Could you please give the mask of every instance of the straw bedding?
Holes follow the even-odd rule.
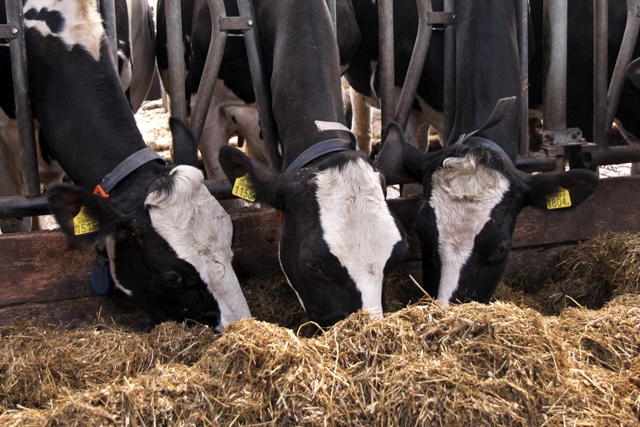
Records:
[[[557,304],[559,288],[567,301],[578,296],[572,287],[544,281],[503,285],[501,293],[512,296],[514,302],[499,301],[488,305],[472,304],[444,307],[431,300],[388,314],[383,321],[373,321],[364,313],[356,314],[323,333],[304,338],[289,328],[251,319],[232,324],[218,337],[205,327],[164,323],[149,333],[133,333],[103,321],[72,332],[34,321],[0,328],[0,426],[88,426],[297,425],[326,426],[413,425],[640,426],[640,299],[632,282],[637,286],[637,261],[626,251],[609,247],[623,244],[625,237],[609,236],[587,248],[607,247],[605,254],[619,254],[618,262],[600,258],[598,267],[570,266],[571,253],[565,260],[565,283],[579,282],[578,276],[599,278],[611,299],[596,311],[572,306],[551,317],[526,306],[534,298],[531,289],[538,288],[537,308]],[[596,286],[590,278],[576,288],[586,296],[585,286]],[[626,236],[627,241],[640,241],[637,236]]]

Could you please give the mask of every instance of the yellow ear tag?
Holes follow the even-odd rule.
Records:
[[[83,205],[80,211],[77,216],[73,219],[74,227],[74,235],[81,235],[99,231],[100,229],[100,221],[90,216],[87,209]]]
[[[567,208],[571,206],[570,192],[562,187],[558,187],[557,191],[546,196],[546,202],[548,210],[557,209]]]
[[[244,176],[236,179],[233,187],[232,194],[240,198],[247,200],[251,202],[255,202],[255,192],[251,184],[248,174]]]

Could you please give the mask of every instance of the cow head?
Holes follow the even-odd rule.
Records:
[[[572,208],[578,206],[594,192],[599,178],[588,170],[571,170],[566,172],[529,175],[516,170],[510,160],[501,152],[471,138],[467,143],[452,145],[438,152],[425,154],[411,146],[407,146],[404,166],[408,175],[424,185],[423,202],[418,214],[415,226],[422,248],[424,285],[428,293],[442,303],[474,301],[489,302],[504,272],[511,247],[511,240],[517,216],[524,207],[529,205],[547,212],[547,197],[563,188]]]
[[[385,180],[394,174],[402,161],[401,131],[397,127],[387,134],[385,147],[374,164],[361,152],[349,151],[330,154],[296,172],[278,173],[230,146],[220,148],[220,161],[223,169],[231,182],[248,174],[256,195],[256,201],[270,205],[285,213],[279,251],[280,263],[289,283],[297,294],[310,320],[324,326],[329,326],[361,308],[376,313],[382,313],[383,275],[402,261],[406,252],[406,242],[404,229],[390,211],[385,200]]]
[[[202,172],[192,166],[180,165],[171,167],[149,164],[154,173],[145,186],[112,193],[110,198],[104,198],[79,187],[63,184],[50,188],[47,197],[51,208],[63,232],[76,241],[87,244],[105,243],[107,250],[113,279],[117,286],[158,321],[190,319],[221,329],[228,322],[251,316],[231,263],[232,220],[204,185]],[[182,146],[176,140],[184,137],[193,138],[186,125],[171,121],[175,145]],[[193,149],[177,149],[173,156],[193,159]],[[127,185],[128,178],[119,185]],[[141,175],[149,172],[141,169]]]

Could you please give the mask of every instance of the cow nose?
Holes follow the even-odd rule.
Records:
[[[217,327],[220,322],[220,315],[219,311],[215,310],[210,310],[212,311],[205,312],[198,316],[197,321],[202,324],[213,327]]]

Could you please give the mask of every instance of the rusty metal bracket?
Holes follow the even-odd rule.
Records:
[[[246,16],[236,16],[232,17],[220,17],[220,31],[245,31],[250,29],[254,24],[253,20]]]
[[[570,128],[566,129],[554,129],[544,130],[540,133],[543,139],[543,146],[549,146],[560,147],[568,145],[584,144],[586,142],[582,137],[582,131],[578,128]]]
[[[3,24],[5,25],[0,25],[0,39],[4,39],[9,40],[18,37],[19,30],[18,29],[15,25],[9,24]]]
[[[445,25],[443,26],[453,25],[455,22],[455,16],[454,12],[438,12],[426,11],[426,24],[431,25]]]

